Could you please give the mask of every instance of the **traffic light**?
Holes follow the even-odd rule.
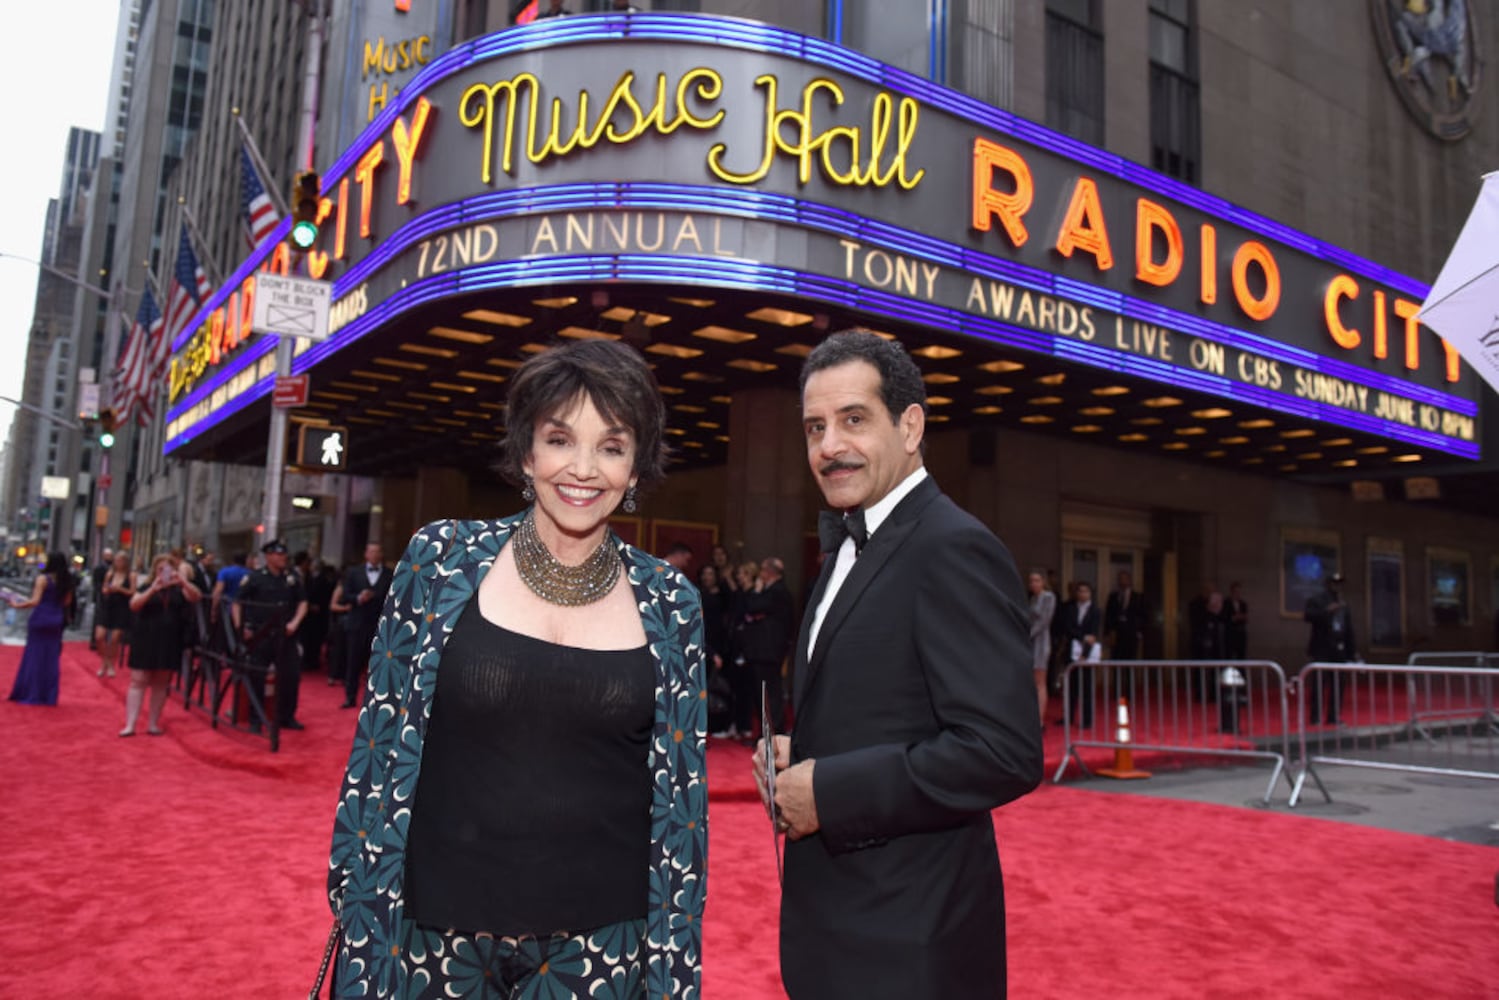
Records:
[[[100,430],[98,441],[99,445],[105,449],[111,448],[115,442],[114,430],[116,423],[116,418],[112,409],[107,408],[99,412],[98,419]]]
[[[291,210],[294,221],[291,231],[291,242],[297,249],[306,250],[312,247],[317,240],[320,199],[320,177],[316,171],[308,170],[297,173],[293,181],[291,196]]]

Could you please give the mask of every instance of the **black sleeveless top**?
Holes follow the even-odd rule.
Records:
[[[647,647],[616,651],[580,650],[511,632],[483,618],[475,595],[460,616],[443,650],[408,837],[404,891],[407,916],[428,927],[510,935],[580,931],[643,916],[647,905],[652,783],[647,757],[654,718],[656,673]]]

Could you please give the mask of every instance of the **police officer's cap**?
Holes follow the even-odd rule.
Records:
[[[288,550],[284,542],[279,539],[274,539],[262,546],[261,551],[264,554],[270,554],[274,553],[287,554]]]

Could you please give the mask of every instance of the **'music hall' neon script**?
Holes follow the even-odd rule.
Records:
[[[665,137],[683,126],[711,132],[723,123],[727,113],[721,107],[704,116],[693,109],[696,103],[713,107],[723,93],[724,79],[716,70],[699,67],[684,73],[672,89],[665,73],[657,74],[652,92],[643,104],[636,92],[637,76],[632,70],[624,73],[592,116],[588,91],[578,92],[573,129],[564,135],[565,102],[553,97],[549,109],[543,108],[540,80],[528,71],[494,84],[474,83],[460,96],[459,115],[463,126],[485,130],[481,177],[485,185],[492,182],[494,151],[498,134],[501,170],[513,173],[518,117],[525,108],[524,155],[534,165],[603,143],[624,145],[653,130]],[[796,160],[801,184],[812,179],[814,156],[825,179],[838,186],[884,187],[893,183],[908,191],[919,183],[925,171],[908,172],[907,158],[918,128],[920,108],[909,96],[898,100],[883,90],[874,99],[868,125],[813,127],[820,98],[836,108],[845,102],[844,89],[828,78],[816,78],[803,87],[797,107],[779,107],[780,80],[773,74],[757,76],[754,86],[763,91],[763,142],[757,166],[737,172],[724,165],[729,153],[726,143],[716,143],[708,152],[708,168],[715,177],[730,184],[753,184],[766,177],[778,152]]]

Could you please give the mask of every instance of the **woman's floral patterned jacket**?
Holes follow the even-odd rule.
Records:
[[[328,883],[331,907],[343,925],[336,971],[339,996],[403,997],[406,993],[401,952],[416,950],[415,960],[436,944],[403,915],[403,881],[406,840],[439,663],[446,639],[522,515],[495,521],[438,521],[417,531],[396,569],[372,648],[368,683],[336,815]],[[653,779],[650,887],[646,917],[647,998],[699,997],[707,844],[703,625],[699,594],[675,569],[611,536],[621,554],[657,670],[655,717],[649,759]]]

